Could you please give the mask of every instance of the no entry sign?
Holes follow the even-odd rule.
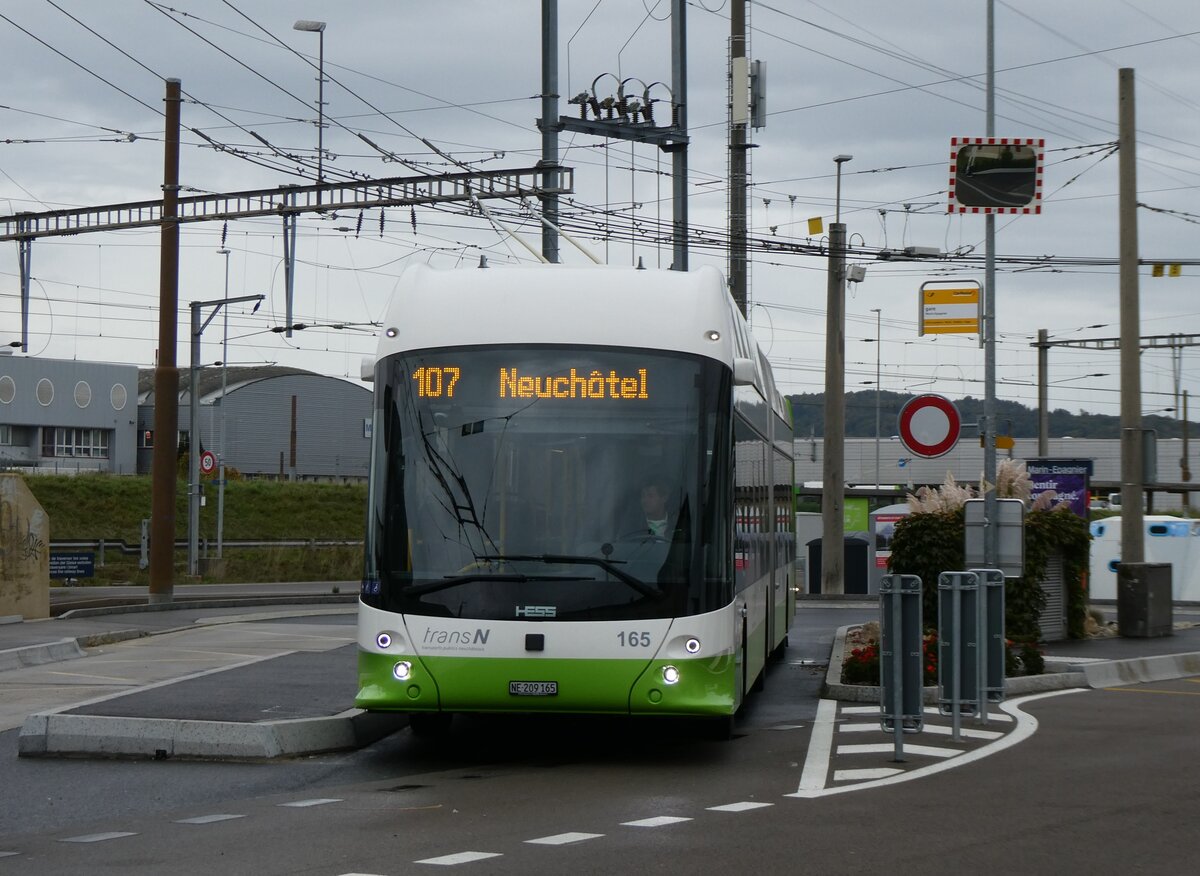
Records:
[[[922,395],[909,400],[902,408],[899,415],[899,435],[904,446],[913,454],[927,458],[939,457],[949,452],[959,440],[961,420],[957,410],[951,401],[939,395]]]

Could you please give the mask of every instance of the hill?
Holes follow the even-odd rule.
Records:
[[[1119,416],[1092,414],[1081,411],[1076,415],[1062,408],[1049,412],[1049,437],[1098,438],[1120,438]],[[849,438],[875,437],[876,397],[874,389],[845,393],[845,435]],[[789,395],[794,415],[794,434],[798,437],[823,436],[824,393]],[[1000,433],[1019,438],[1036,438],[1038,434],[1038,411],[1015,402],[997,400],[997,415]],[[912,395],[885,391],[880,393],[879,403],[881,435],[896,435],[899,412]],[[1145,427],[1155,429],[1159,438],[1182,437],[1182,425],[1172,417],[1153,415],[1142,418]],[[961,399],[952,399],[964,423],[976,423],[982,415],[984,400],[968,396]],[[1189,435],[1200,437],[1200,428],[1193,422],[1189,427]]]
[[[228,582],[312,581],[317,580],[343,581],[360,579],[366,500],[366,484],[342,485],[261,481],[230,481],[226,487],[224,525],[225,542],[252,541],[312,540],[358,542],[342,546],[316,547],[226,547],[224,564],[205,579]],[[104,539],[107,543],[102,565],[97,562],[96,577],[81,583],[148,583],[148,571],[139,568],[136,547],[141,541],[141,521],[151,516],[151,480],[148,476],[85,475],[25,477],[25,481],[49,518],[51,541]],[[200,514],[200,538],[209,542],[209,556],[215,552],[217,504],[217,488],[209,482],[204,486],[207,503]],[[187,539],[187,488],[179,481],[176,493],[176,540]],[[187,550],[175,550],[176,582],[186,582]],[[122,553],[119,542],[132,546],[133,553]]]

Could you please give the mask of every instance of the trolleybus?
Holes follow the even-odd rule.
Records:
[[[364,572],[358,614],[358,708],[409,713],[415,733],[440,733],[454,713],[531,712],[709,717],[720,734],[730,730],[743,698],[762,679],[769,657],[784,646],[795,610],[792,433],[790,410],[717,269],[682,272],[546,265],[440,270],[417,265],[403,273],[381,333],[378,355],[362,368],[375,387]]]

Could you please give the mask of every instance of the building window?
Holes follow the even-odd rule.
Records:
[[[139,447],[145,449],[153,448],[154,444],[153,439],[154,434],[153,430],[144,430],[140,432],[139,443]]]
[[[54,384],[47,378],[41,378],[36,385],[35,395],[38,402],[44,407],[48,406],[53,402],[54,396]]]
[[[84,428],[54,427],[45,427],[43,430],[42,455],[48,457],[74,457],[109,458],[109,435],[108,430]]]
[[[7,446],[11,446],[13,442],[13,430],[11,425],[0,425],[0,445]]]

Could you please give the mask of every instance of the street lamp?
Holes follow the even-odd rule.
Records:
[[[189,434],[189,492],[188,515],[188,574],[195,577],[198,573],[199,516],[201,492],[200,471],[199,408],[199,384],[201,337],[204,330],[224,305],[252,300],[258,302],[264,301],[265,295],[258,294],[206,301],[190,302],[191,316],[190,343],[190,411]],[[202,323],[201,310],[207,307],[214,307],[213,312]]]
[[[293,25],[294,30],[304,32],[314,32],[318,34],[319,46],[318,69],[318,97],[317,101],[318,117],[318,146],[317,150],[318,168],[317,184],[323,184],[324,180],[323,175],[323,130],[324,126],[323,119],[324,112],[323,87],[324,82],[323,67],[323,39],[326,23],[322,21],[298,20]],[[322,193],[318,190],[318,205],[320,202]]]
[[[828,261],[826,326],[824,424],[825,450],[822,471],[823,490],[822,501],[822,546],[821,593],[844,593],[844,530],[843,509],[845,497],[844,445],[845,427],[845,359],[844,340],[845,318],[844,302],[846,228],[840,221],[840,184],[842,164],[851,159],[851,155],[838,155],[833,158],[837,166],[836,218],[830,228]]]
[[[852,160],[853,156],[848,154],[840,154],[833,157],[837,167],[836,178],[835,218],[835,223],[840,223],[840,199],[841,179],[842,165],[846,162]]]

